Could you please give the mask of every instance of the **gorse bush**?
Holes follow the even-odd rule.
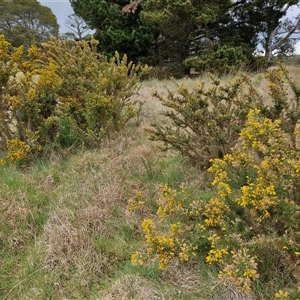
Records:
[[[144,69],[127,62],[126,55],[121,59],[117,53],[115,57],[110,60],[96,53],[97,41],[93,39],[89,42],[83,41],[77,42],[53,38],[43,45],[42,49],[32,46],[26,54],[23,47],[13,48],[1,35],[0,39],[1,77],[0,121],[1,127],[0,133],[1,137],[0,141],[1,151],[8,151],[7,160],[21,161],[27,158],[30,153],[36,155],[49,148],[68,147],[73,145],[84,144],[88,146],[96,145],[104,135],[121,129],[126,122],[138,114],[140,107],[130,99],[137,89],[137,84]]]
[[[15,161],[25,160],[29,153],[38,153],[47,142],[53,141],[56,133],[51,124],[56,114],[57,102],[57,98],[56,94],[60,87],[62,80],[56,72],[58,67],[50,60],[46,62],[42,60],[42,53],[37,47],[32,46],[26,55],[23,47],[13,48],[5,39],[1,34],[0,39],[1,76],[0,107],[1,112],[0,119],[0,147],[2,151],[8,150],[7,159]]]
[[[110,60],[105,56],[97,53],[97,49],[98,41],[92,39],[89,43],[85,41],[76,42],[67,40],[58,40],[53,38],[48,43],[43,43],[43,47],[47,52],[49,59],[54,61],[58,67],[58,74],[63,80],[61,87],[58,93],[61,104],[61,115],[60,122],[68,125],[69,130],[78,135],[81,133],[82,137],[87,136],[86,143],[88,140],[95,142],[105,134],[120,130],[128,120],[137,115],[139,107],[135,102],[131,101],[131,96],[136,92],[138,88],[137,84],[145,69],[128,62],[125,54],[122,59],[117,52]]]
[[[285,132],[289,134],[294,146],[295,146],[295,139],[294,132],[296,125],[300,119],[300,87],[296,83],[290,76],[286,68],[283,64],[280,64],[278,68],[272,70],[264,75],[268,80],[269,94],[272,100],[272,105],[262,107],[262,113],[267,117],[273,120],[278,119],[282,120],[282,125]]]
[[[166,185],[162,186],[161,193],[157,201],[158,208],[155,218],[148,218],[141,222],[145,240],[145,247],[132,255],[132,263],[141,265],[148,264],[157,259],[159,269],[165,269],[172,261],[185,262],[197,260],[215,266],[219,271],[219,278],[226,285],[235,286],[245,293],[253,293],[253,282],[264,285],[268,294],[281,299],[299,299],[300,275],[299,271],[300,257],[300,189],[300,122],[299,105],[300,89],[290,77],[284,66],[282,66],[267,73],[270,101],[269,105],[265,104],[252,85],[247,83],[247,90],[241,90],[241,84],[246,80],[240,77],[225,87],[219,87],[218,82],[206,92],[198,87],[193,91],[180,87],[176,95],[170,93],[167,100],[161,98],[162,103],[173,110],[164,114],[172,120],[171,126],[156,125],[151,131],[153,139],[164,141],[167,147],[174,148],[203,166],[211,163],[208,171],[213,174],[212,186],[215,190],[215,195],[209,199],[196,199],[184,190],[174,190]],[[139,210],[146,202],[139,193],[135,198],[131,199],[128,207],[130,211]]]
[[[211,75],[213,86],[206,89],[203,83],[199,83],[192,90],[185,86],[180,86],[176,93],[169,92],[167,98],[155,94],[158,98],[169,110],[162,113],[170,121],[168,125],[154,122],[149,130],[151,140],[162,141],[164,145],[163,150],[174,149],[178,151],[184,156],[188,157],[197,164],[204,167],[209,166],[210,159],[221,157],[230,152],[231,148],[237,144],[241,130],[244,126],[249,109],[259,108],[262,114],[273,120],[281,118],[283,128],[292,139],[295,126],[300,117],[300,89],[290,77],[285,67],[281,64],[278,68],[266,73],[269,89],[269,94],[271,98],[271,103],[267,105],[252,84],[250,78],[243,74],[235,78],[227,84],[220,86],[220,80]]]
[[[259,110],[255,109],[249,112],[245,126],[241,131],[241,144],[234,148],[231,154],[226,154],[222,159],[218,158],[212,160],[212,165],[209,170],[215,176],[212,185],[216,187],[216,195],[207,201],[201,199],[193,200],[184,190],[176,191],[164,185],[158,200],[157,218],[145,219],[142,224],[145,240],[145,249],[132,255],[132,262],[142,265],[154,259],[159,260],[159,267],[164,270],[173,259],[183,262],[198,259],[210,264],[215,264],[219,270],[219,278],[226,283],[235,285],[246,294],[252,290],[252,282],[259,278],[263,283],[269,285],[272,292],[276,292],[276,286],[272,286],[276,278],[282,280],[282,286],[289,289],[290,299],[298,299],[300,295],[298,288],[300,284],[299,268],[300,258],[300,175],[300,123],[298,122],[293,133],[287,135],[283,127],[283,122],[279,119],[273,121],[263,116]],[[142,201],[140,194],[136,199],[131,199],[129,207],[139,209]]]
[[[231,148],[235,145],[239,137],[239,133],[245,123],[248,109],[262,106],[262,99],[255,91],[248,76],[242,75],[222,87],[219,80],[212,76],[213,84],[211,88],[205,89],[204,84],[200,83],[192,90],[185,86],[180,86],[175,94],[170,91],[166,99],[157,94],[155,95],[161,100],[162,104],[170,109],[162,114],[170,120],[171,125],[166,125],[155,123],[149,129],[151,140],[163,141],[165,146],[163,150],[172,149],[179,150],[181,154],[188,157],[201,166],[208,167],[210,158],[220,157],[229,152]]]

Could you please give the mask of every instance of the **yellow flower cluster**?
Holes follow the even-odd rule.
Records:
[[[142,265],[153,256],[153,257],[157,259],[159,264],[158,267],[162,270],[166,268],[169,264],[172,259],[177,259],[181,262],[185,262],[189,261],[192,256],[196,256],[197,245],[195,246],[191,246],[182,241],[185,240],[179,238],[182,232],[180,223],[173,223],[168,226],[168,233],[163,233],[158,230],[155,225],[153,220],[149,219],[145,219],[142,223],[142,227],[144,234],[145,241],[147,245],[146,253],[139,252],[135,252],[131,257],[131,262],[134,264]]]
[[[280,128],[281,124],[281,120],[277,120],[273,122],[273,121],[267,118],[261,119],[259,116],[261,111],[255,108],[254,110],[250,110],[248,114],[248,118],[245,125],[246,125],[244,129],[242,129],[240,135],[243,141],[243,146],[246,150],[249,146],[253,149],[259,150],[261,153],[266,154],[274,152],[277,146],[283,138],[283,135]],[[277,140],[273,140],[276,136]]]
[[[0,36],[0,60],[3,61],[8,61],[10,58],[9,51],[10,43],[5,40],[5,37],[2,33]]]
[[[19,139],[15,138],[16,139],[8,140],[6,141],[7,151],[8,151],[7,158],[9,160],[13,162],[19,162],[27,158],[27,157],[30,152],[30,146],[24,142],[20,141]]]
[[[223,257],[228,254],[228,251],[225,249],[211,249],[206,257],[206,262],[210,264],[214,263],[215,262],[224,263]]]
[[[242,186],[241,188],[242,196],[234,199],[236,200],[233,200],[243,207],[250,207],[253,209],[264,213],[263,217],[268,218],[270,217],[268,210],[270,207],[276,204],[277,198],[274,184],[270,183],[266,178],[260,176],[255,178],[254,182],[249,183],[247,186]]]
[[[50,60],[49,64],[44,68],[40,71],[40,73],[36,87],[36,89],[37,89],[43,93],[52,93],[52,94],[56,93],[62,84],[63,80],[61,79],[57,73],[58,66],[51,60]]]
[[[174,229],[174,225],[171,225],[171,235],[160,235],[157,231],[154,224],[153,220],[149,219],[145,219],[142,223],[142,226],[145,237],[145,240],[148,245],[146,257],[149,257],[154,254],[158,258],[159,264],[159,269],[165,269],[168,264],[169,264],[170,260],[174,258],[176,251],[176,245],[178,241],[174,236]],[[135,264],[139,264],[140,265],[144,263],[141,253],[135,252],[131,258],[131,262]]]
[[[137,210],[139,210],[144,206],[145,202],[143,201],[142,200],[143,195],[141,191],[138,191],[135,196],[135,197],[128,200],[127,210],[132,213],[133,212]]]
[[[279,290],[276,294],[275,292],[275,297],[276,299],[280,299],[283,300],[288,299],[288,295],[289,295],[287,291]]]
[[[230,159],[230,155],[225,155],[225,156],[224,160],[220,159],[216,159],[212,160],[213,164],[208,170],[210,172],[214,173],[214,181],[213,179],[212,185],[217,187],[218,195],[219,193],[220,198],[225,199],[232,194],[232,191],[230,186],[228,183],[229,179],[227,171],[225,171],[227,164],[226,159]]]
[[[231,263],[226,265],[219,273],[219,277],[223,280],[231,283],[237,286],[242,292],[249,293],[251,290],[251,281],[254,279],[259,278],[259,275],[257,273],[257,264],[254,258],[250,256],[247,249],[242,249],[232,254]]]
[[[172,189],[166,184],[162,186],[161,187],[161,196],[157,201],[159,206],[158,209],[157,214],[162,220],[175,214],[182,211],[184,201],[183,197],[184,193],[184,191],[178,192],[177,191]]]
[[[224,261],[223,259],[224,257],[224,256],[228,254],[228,253],[227,249],[223,248],[218,249],[216,246],[216,243],[219,239],[220,241],[220,236],[216,235],[218,234],[213,234],[212,236],[208,237],[208,239],[211,243],[211,248],[206,257],[206,262],[210,264],[217,262],[222,263],[223,265]]]
[[[204,211],[202,215],[205,217],[204,221],[205,225],[210,226],[215,226],[219,225],[226,215],[230,210],[229,206],[225,204],[221,197],[221,199],[219,199],[214,197],[209,200],[209,201],[205,206]]]
[[[286,103],[287,99],[287,94],[283,83],[285,82],[283,80],[286,73],[286,70],[282,63],[279,67],[279,68],[274,69],[269,72],[266,73],[265,76],[267,78],[268,82],[269,93],[276,105],[277,104],[281,104]]]
[[[32,45],[29,49],[27,56],[28,58],[33,60],[38,59],[41,57],[41,52],[40,48],[36,47],[38,46]]]

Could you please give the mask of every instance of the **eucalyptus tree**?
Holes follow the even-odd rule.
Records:
[[[50,8],[42,5],[36,0],[0,0],[0,34],[4,34],[7,40],[14,46],[24,45],[28,47],[33,44],[38,44],[49,39],[52,36],[57,36],[59,31],[59,26],[55,16]]]

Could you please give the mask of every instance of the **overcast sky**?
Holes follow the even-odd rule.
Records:
[[[68,0],[48,0],[50,1],[42,0],[38,0],[41,4],[50,7],[57,18],[57,20],[60,26],[60,33],[62,34],[70,31],[64,24],[67,19],[68,15],[72,14],[74,12]]]

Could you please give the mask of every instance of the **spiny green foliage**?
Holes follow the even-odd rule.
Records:
[[[285,66],[281,62],[278,68],[266,73],[265,76],[268,80],[269,93],[272,99],[272,106],[266,106],[262,108],[262,113],[272,120],[281,119],[283,123],[283,128],[290,136],[293,143],[295,147],[296,145],[295,138],[293,134],[297,123],[300,118],[300,87],[296,83],[290,76]]]
[[[290,77],[284,65],[280,64],[279,68],[273,70],[266,74],[272,101],[272,105],[265,105],[262,98],[253,86],[250,79],[244,75],[240,75],[224,86],[220,86],[219,80],[213,77],[213,87],[205,89],[203,84],[198,83],[194,89],[189,89],[183,86],[179,87],[176,93],[169,93],[167,99],[157,95],[163,105],[171,109],[163,113],[171,122],[170,126],[155,123],[147,130],[151,133],[149,139],[164,142],[164,149],[174,149],[178,151],[183,155],[188,157],[201,166],[207,166],[211,158],[221,157],[230,152],[230,149],[235,146],[239,138],[239,134],[245,123],[247,114],[250,108],[260,108],[263,114],[269,118],[274,119],[281,118],[283,122],[283,127],[293,140],[293,134],[296,124],[300,117],[300,92],[299,88]],[[287,96],[288,91],[292,96]]]
[[[151,134],[149,139],[164,142],[165,150],[170,148],[178,150],[183,155],[188,157],[201,166],[208,166],[210,158],[220,157],[229,152],[231,148],[235,145],[239,137],[239,133],[244,125],[247,113],[250,108],[261,106],[262,100],[255,91],[252,86],[249,78],[245,75],[241,75],[222,87],[220,81],[212,75],[213,87],[206,89],[204,84],[198,83],[195,88],[191,90],[185,86],[181,86],[176,93],[169,93],[166,99],[158,95],[156,95],[161,101],[163,105],[170,109],[162,114],[171,121],[171,125],[166,125],[155,123],[148,130]]]
[[[126,123],[130,119],[137,115],[138,111],[138,106],[133,106],[137,103],[131,101],[130,97],[138,90],[138,83],[144,69],[129,62],[128,63],[126,54],[121,59],[117,51],[112,59],[108,59],[106,56],[97,54],[97,48],[98,42],[93,39],[88,43],[85,41],[76,42],[72,41],[51,39],[49,42],[43,44],[44,49],[47,50],[47,54],[55,63],[58,67],[58,74],[63,80],[61,87],[58,93],[60,101],[62,105],[60,122],[66,123],[68,128],[75,134],[75,140],[81,134],[82,136],[87,135],[92,142],[100,138],[107,133],[120,130]]]
[[[104,56],[99,56],[96,51],[97,41],[92,39],[90,43],[83,41],[79,42],[53,39],[43,45],[43,51],[32,45],[25,58],[24,47],[14,48],[1,36],[0,44],[1,66],[1,132],[1,150],[8,151],[7,158],[12,161],[22,161],[30,154],[37,154],[50,147],[70,146],[77,143],[92,145],[100,141],[103,135],[120,130],[126,122],[137,114],[139,107],[130,101],[140,77],[142,69],[128,62],[125,55],[121,60],[118,54],[113,58],[109,60]]]
[[[265,117],[256,109],[249,112],[245,126],[241,132],[241,144],[230,154],[226,154],[223,159],[214,159],[209,170],[215,176],[212,185],[216,187],[216,195],[207,201],[203,199],[193,199],[184,190],[176,191],[164,185],[157,201],[157,218],[146,218],[142,223],[146,247],[132,255],[132,262],[141,265],[148,263],[154,258],[158,260],[160,269],[166,268],[173,259],[182,262],[199,260],[216,265],[219,270],[219,279],[234,285],[247,294],[251,291],[253,281],[260,279],[262,284],[266,284],[274,295],[277,289],[275,285],[276,279],[283,279],[282,286],[290,291],[291,299],[298,299],[300,279],[298,266],[300,254],[300,229],[298,220],[300,216],[300,196],[299,192],[300,178],[300,124],[298,120],[294,131],[287,135],[281,119],[273,121]],[[139,194],[129,201],[129,211],[138,210],[144,205],[143,195]]]

